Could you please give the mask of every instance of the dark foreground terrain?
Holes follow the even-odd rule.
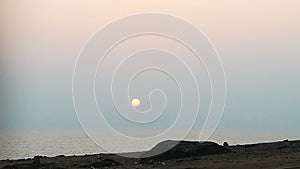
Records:
[[[171,141],[165,141],[160,143],[150,150],[139,154],[144,158],[127,158],[112,154],[100,154],[80,156],[68,156],[46,157],[37,156],[31,159],[9,160],[4,160],[0,161],[0,168],[7,169],[80,169],[111,168],[115,169],[120,168],[167,168],[194,169],[198,168],[209,169],[278,169],[300,169],[300,141],[290,141],[287,140],[278,142],[230,146],[226,144],[222,146],[212,142]],[[151,157],[150,156],[156,154],[161,150],[176,144],[177,145],[164,153]]]

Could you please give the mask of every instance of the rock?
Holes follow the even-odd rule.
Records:
[[[65,155],[57,155],[59,156],[55,156],[58,157],[65,157]]]
[[[290,140],[286,139],[281,142],[290,142],[288,141]]]
[[[228,142],[224,142],[223,145],[224,147],[228,147],[229,146]]]
[[[232,151],[213,142],[209,142],[187,141],[173,141],[167,140],[169,141],[164,141],[160,143],[150,150],[144,153],[141,157],[140,161],[141,163],[156,162],[161,160],[165,160],[178,159],[188,157],[195,157],[208,155],[217,154],[221,154],[230,152]]]
[[[39,168],[40,164],[40,160],[39,156],[35,156],[33,159],[32,163],[32,167],[35,168]]]

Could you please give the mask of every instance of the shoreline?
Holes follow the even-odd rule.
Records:
[[[145,150],[143,151],[135,151],[121,152],[113,153],[105,152],[101,152],[83,153],[79,153],[75,154],[69,153],[71,154],[58,154],[54,155],[36,154],[35,156],[39,156],[44,157],[52,158],[60,156],[83,156],[87,155],[104,154],[123,154],[134,153],[145,152],[149,150]],[[284,140],[280,140],[268,141],[258,142],[260,141],[254,142],[242,143],[238,143],[230,144],[230,146],[241,146],[248,145],[265,144],[281,142],[287,140],[290,142],[296,141],[300,141],[300,139],[286,139]],[[34,156],[29,156],[27,157],[6,158],[0,158],[0,161],[13,160],[11,161],[17,160],[32,159]],[[186,141],[198,141],[196,140],[190,140],[186,139],[188,140],[183,140]],[[214,142],[216,141],[211,140],[207,140],[210,141]],[[219,142],[215,142],[218,144],[222,144]]]
[[[225,169],[234,168],[239,168],[248,169],[252,168],[289,169],[298,169],[300,165],[300,140],[283,140],[283,141],[236,145],[221,145],[211,142],[185,141],[175,141],[178,142],[175,147],[163,153],[156,156],[144,158],[132,158],[124,157],[117,155],[122,153],[115,154],[107,153],[76,155],[61,155],[53,157],[39,156],[32,158],[8,160],[0,160],[0,168],[7,169],[28,169],[32,168],[49,169],[59,169],[72,168],[76,169],[95,168],[168,168],[221,168]],[[160,148],[160,145],[169,144],[174,141],[165,141],[157,145],[151,150],[139,153],[143,155],[147,153],[155,152],[154,150]],[[129,154],[138,153],[136,152],[131,152]]]

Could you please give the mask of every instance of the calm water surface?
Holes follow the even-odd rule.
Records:
[[[105,152],[102,148],[98,146],[88,138],[88,137],[83,131],[79,130],[77,131],[43,130],[37,131],[39,130],[30,131],[32,130],[24,130],[20,131],[0,131],[1,136],[0,141],[0,159],[10,159],[27,158],[32,157],[36,155],[55,156],[64,154],[65,155],[77,155],[92,154],[96,153]],[[299,139],[300,137],[296,137],[287,133],[285,133],[280,136],[278,134],[270,133],[257,133],[245,132],[241,133],[235,132],[216,132],[210,140],[217,142],[221,145],[223,141],[227,141],[231,144],[239,144],[261,142],[282,140],[287,138],[292,139]],[[107,136],[104,140],[109,144],[116,146],[116,148],[120,147],[119,152],[126,152],[141,151],[146,150],[155,145],[145,142],[142,144],[136,144],[133,146],[127,146],[122,143],[118,142],[118,139]]]

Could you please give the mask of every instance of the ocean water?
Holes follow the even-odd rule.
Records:
[[[71,130],[64,131],[58,130],[42,130],[2,131],[0,129],[0,159],[10,159],[31,158],[37,155],[48,156],[50,157],[60,155],[80,155],[100,153],[109,153],[95,143],[81,130],[77,131]],[[147,150],[153,146],[149,143],[145,142],[142,144],[136,144],[132,147],[130,144],[126,145],[123,141],[122,143],[119,139],[108,136],[102,139],[105,144],[113,146],[117,151],[115,152],[131,152]],[[121,146],[118,149],[118,145],[123,145]]]
[[[79,155],[101,153],[105,153],[106,151],[96,144],[81,130],[68,130],[64,131],[58,130],[27,130],[9,131],[0,131],[0,159],[9,159],[30,158],[36,155],[50,156],[65,155]],[[229,142],[229,144],[240,144],[275,141],[287,139],[300,139],[300,136],[296,136],[294,133],[282,132],[272,132],[268,131],[264,132],[252,132],[222,131],[218,131],[209,139],[221,144],[225,141]],[[107,137],[102,139],[108,144],[114,146],[118,152],[130,152],[147,150],[155,145],[145,142],[132,145],[127,145],[118,139],[107,136]],[[189,139],[195,140],[195,138],[186,138]]]

